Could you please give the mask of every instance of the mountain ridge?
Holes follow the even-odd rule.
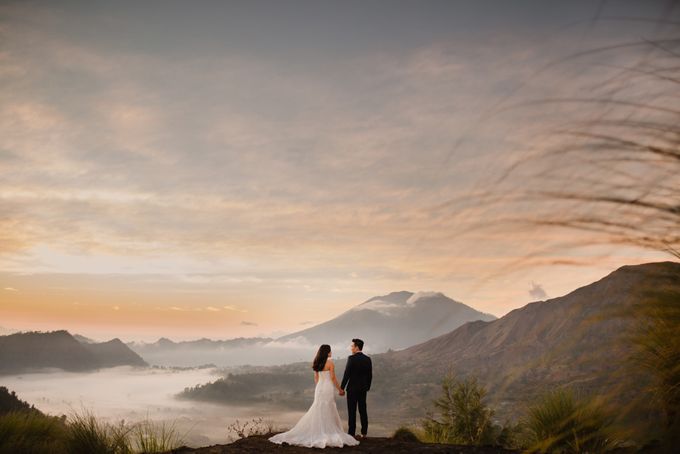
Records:
[[[633,347],[626,336],[634,320],[621,315],[648,290],[665,288],[680,292],[680,263],[668,261],[623,266],[592,283],[574,290],[562,296],[529,303],[510,312],[497,320],[471,322],[451,332],[403,350],[378,355],[377,361],[391,364],[393,374],[404,374],[400,382],[416,388],[428,384],[435,389],[431,376],[441,377],[450,370],[461,376],[475,375],[489,391],[488,397],[499,409],[499,416],[516,414],[512,409],[530,401],[543,391],[558,386],[568,385],[578,387],[582,392],[610,396],[613,401],[634,401],[649,377],[631,370],[629,360]]]
[[[57,368],[68,371],[85,371],[121,365],[149,366],[142,358],[127,347],[120,339],[116,338],[106,342],[96,343],[90,343],[79,341],[66,330],[56,330],[47,332],[33,331],[14,333],[0,337],[0,375],[37,371],[48,368]]]

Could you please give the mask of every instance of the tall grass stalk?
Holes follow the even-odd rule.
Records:
[[[131,431],[132,444],[138,452],[147,453],[159,453],[168,451],[179,447],[184,444],[184,439],[179,434],[175,426],[175,421],[168,423],[164,421],[160,422],[154,422],[148,419],[144,421],[136,424]]]
[[[36,411],[16,410],[0,415],[0,453],[5,454],[15,453],[34,454],[65,454],[69,452],[65,441],[67,428],[59,418],[44,415]]]

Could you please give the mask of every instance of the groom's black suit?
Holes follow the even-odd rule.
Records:
[[[370,389],[372,378],[372,364],[370,358],[360,351],[348,357],[341,385],[343,391],[346,387],[348,411],[348,433],[355,436],[356,424],[356,411],[358,406],[361,424],[361,434],[366,436],[368,427],[368,420],[366,406],[366,399],[367,393]]]

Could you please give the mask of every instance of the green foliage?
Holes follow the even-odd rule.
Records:
[[[635,348],[632,358],[634,367],[640,367],[653,377],[650,393],[654,405],[661,410],[664,419],[657,427],[664,444],[668,446],[680,446],[680,334],[680,292],[662,289],[645,292],[644,297],[632,307],[630,314],[634,320],[630,339]],[[675,276],[675,280],[680,281],[680,276]]]
[[[529,434],[530,452],[553,453],[580,453],[584,452],[597,453],[608,451],[616,446],[610,435],[611,418],[605,411],[599,402],[592,400],[578,399],[570,389],[559,388],[542,397],[539,402],[529,408],[526,425]]]
[[[65,454],[69,452],[64,442],[66,429],[62,419],[44,415],[37,411],[13,410],[0,416],[0,453],[5,454],[15,453],[36,454]]]
[[[439,413],[439,418],[429,415],[423,422],[423,427],[427,441],[441,443],[464,444],[471,445],[490,444],[494,442],[494,432],[492,422],[493,411],[482,402],[486,394],[486,390],[478,384],[477,379],[473,377],[462,380],[458,380],[453,374],[448,373],[442,381],[442,395],[434,401],[435,410]]]

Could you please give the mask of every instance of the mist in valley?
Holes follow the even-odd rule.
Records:
[[[260,366],[267,366],[282,365],[297,362],[311,361],[319,346],[311,343],[302,338],[295,338],[284,341],[264,341],[241,347],[209,346],[204,347],[184,344],[179,344],[172,348],[159,348],[153,344],[138,345],[129,344],[128,346],[151,364],[162,366],[194,367],[211,364],[220,367],[230,367],[243,365]],[[333,351],[337,357],[345,357],[350,353],[346,345],[332,345]]]
[[[225,443],[233,438],[227,427],[237,420],[243,421],[261,417],[266,421],[271,420],[276,427],[291,426],[300,416],[302,412],[288,411],[261,406],[244,406],[222,405],[178,399],[174,396],[186,387],[215,380],[225,371],[215,368],[169,369],[120,366],[86,373],[63,372],[59,370],[4,376],[0,380],[1,385],[15,391],[20,398],[31,403],[40,410],[51,415],[69,415],[87,410],[106,422],[117,423],[122,419],[131,424],[147,419],[157,422],[173,423],[187,445],[196,447],[208,444]]]

